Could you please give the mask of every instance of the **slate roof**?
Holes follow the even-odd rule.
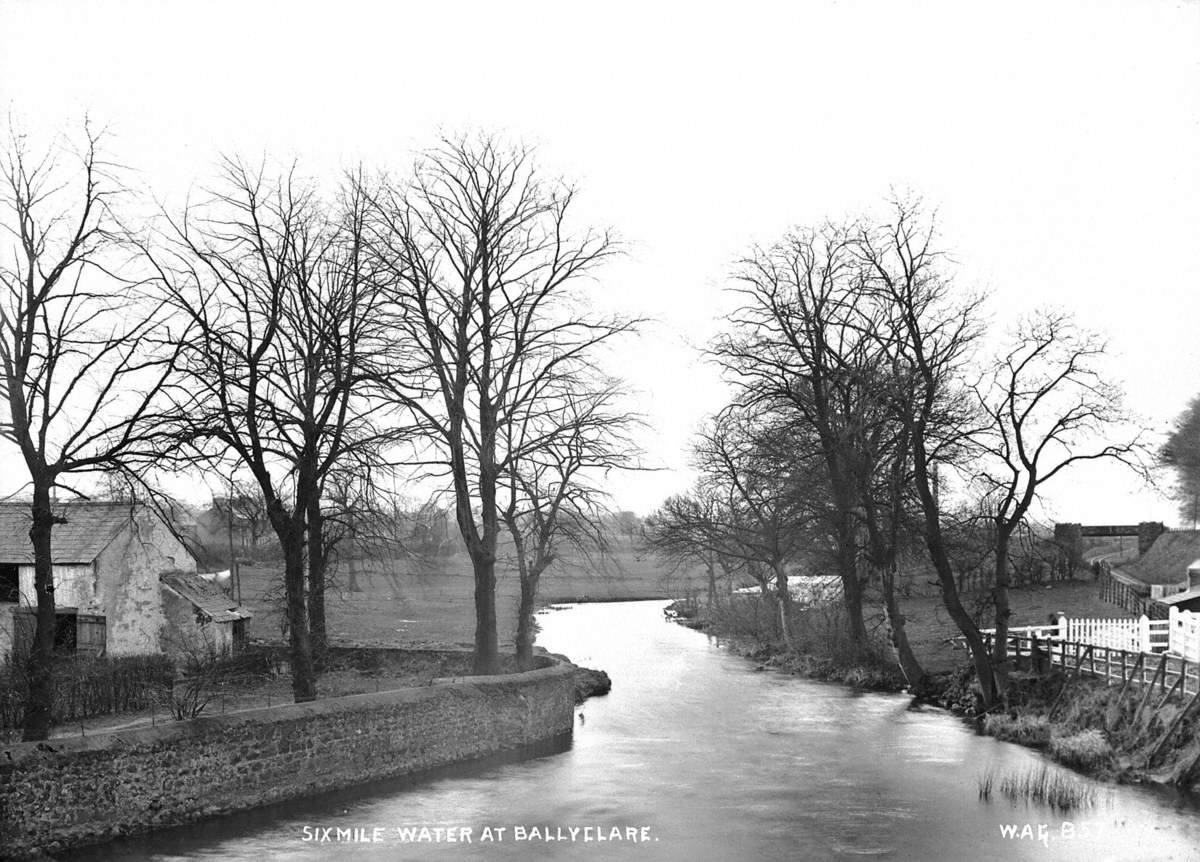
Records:
[[[66,523],[57,524],[53,527],[51,543],[53,564],[90,564],[123,528],[128,524],[135,509],[128,503],[81,501],[56,503],[53,508],[56,514],[66,519]],[[28,534],[31,524],[30,502],[0,501],[0,563],[33,564],[33,548]]]
[[[207,581],[195,573],[178,571],[161,573],[159,577],[160,582],[189,602],[198,610],[215,622],[230,622],[241,619],[250,619],[253,613],[238,604],[213,582]]]

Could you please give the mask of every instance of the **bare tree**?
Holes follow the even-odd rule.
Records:
[[[225,162],[221,186],[203,206],[191,207],[171,223],[170,251],[157,254],[157,278],[166,300],[190,326],[181,344],[183,375],[176,389],[177,464],[212,465],[231,460],[251,474],[265,503],[267,517],[282,549],[294,696],[298,702],[316,697],[312,633],[320,646],[324,638],[323,563],[314,559],[307,539],[320,536],[319,505],[326,477],[347,460],[369,457],[383,439],[375,420],[383,403],[372,397],[382,373],[383,295],[362,251],[364,203],[358,182],[350,182],[336,207],[326,204],[292,170],[274,177],[232,159]]]
[[[504,425],[503,494],[508,497],[501,505],[501,518],[513,543],[521,587],[516,638],[517,666],[524,671],[533,667],[534,617],[540,578],[567,548],[586,558],[607,552],[607,495],[600,485],[611,470],[635,467],[636,449],[627,434],[638,419],[621,405],[621,392],[614,382],[567,376],[554,381],[553,391],[545,389],[538,398],[528,400],[519,421]]]
[[[832,526],[850,633],[855,642],[865,643],[867,635],[863,615],[864,588],[859,565],[858,519],[860,511],[860,477],[865,468],[856,445],[880,400],[875,371],[883,351],[875,335],[883,320],[881,308],[863,288],[861,258],[857,251],[858,227],[829,224],[815,230],[797,229],[773,246],[753,249],[737,266],[735,292],[744,302],[732,317],[732,330],[718,340],[712,352],[738,390],[737,405],[778,413],[786,421],[810,430],[813,453],[823,463],[832,510]]]
[[[1130,419],[1123,407],[1121,391],[1106,379],[1098,365],[1105,355],[1105,343],[1092,334],[1080,330],[1065,312],[1048,310],[1025,319],[1017,330],[1015,342],[976,391],[987,425],[977,439],[988,456],[975,476],[983,486],[987,516],[993,525],[995,633],[992,649],[997,697],[1006,695],[1008,674],[1007,635],[1011,613],[1008,591],[1011,584],[1011,543],[1047,483],[1073,465],[1096,460],[1120,461],[1142,469],[1142,446],[1137,433],[1117,442],[1107,442]]]
[[[795,562],[814,541],[814,526],[822,521],[824,502],[814,499],[813,488],[825,489],[824,483],[813,483],[814,463],[795,457],[786,429],[770,422],[770,417],[757,417],[741,409],[723,412],[699,438],[695,451],[701,486],[708,495],[720,495],[721,505],[716,511],[725,516],[712,524],[720,553],[743,560],[753,575],[765,571],[777,607],[780,637],[790,648],[788,564]],[[765,593],[768,582],[760,581]]]
[[[976,450],[974,440],[981,426],[965,380],[981,330],[978,312],[981,300],[970,296],[959,298],[940,268],[944,263],[932,222],[923,218],[918,204],[902,201],[893,203],[892,218],[885,224],[862,227],[854,247],[865,269],[863,290],[887,313],[875,327],[876,338],[885,349],[896,379],[903,381],[891,402],[897,421],[903,427],[911,457],[911,485],[919,502],[924,542],[937,576],[945,607],[970,649],[986,706],[993,702],[995,689],[989,654],[978,626],[961,602],[943,524],[938,483],[939,467],[952,468]]]
[[[707,578],[707,604],[711,607],[718,600],[718,567],[732,588],[732,577],[742,566],[740,561],[732,558],[727,554],[720,540],[720,525],[728,520],[721,509],[721,501],[710,487],[696,489],[689,493],[671,496],[655,511],[644,520],[646,535],[644,547],[659,559],[677,570],[699,565],[704,566]]]
[[[394,277],[395,338],[416,351],[412,366],[425,372],[422,385],[394,392],[396,401],[411,413],[430,443],[422,455],[427,472],[447,480],[453,489],[456,520],[474,569],[476,624],[474,666],[477,673],[495,673],[499,666],[495,595],[497,542],[501,531],[498,490],[505,474],[505,428],[525,415],[527,403],[538,401],[546,380],[565,366],[586,360],[600,344],[632,326],[628,321],[587,315],[581,284],[616,249],[608,233],[585,229],[573,234],[568,223],[576,193],[569,187],[541,180],[528,149],[508,147],[491,137],[449,139],[420,158],[413,181],[400,186],[385,182],[375,196],[375,251]]]
[[[127,237],[111,208],[121,188],[113,166],[98,154],[99,136],[87,128],[83,151],[77,154],[77,171],[69,170],[61,144],[43,155],[32,153],[24,137],[13,132],[0,159],[0,203],[5,244],[0,261],[0,393],[7,412],[0,421],[0,437],[19,448],[32,490],[30,537],[34,553],[34,587],[37,609],[34,643],[28,658],[30,687],[24,724],[25,739],[45,739],[50,729],[55,608],[52,562],[52,530],[65,519],[54,508],[55,488],[77,493],[68,483],[71,476],[118,469],[133,451],[154,448],[156,398],[172,371],[173,353],[153,350],[153,340],[163,326],[162,308],[144,297]]]

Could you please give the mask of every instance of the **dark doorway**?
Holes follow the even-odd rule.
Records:
[[[19,597],[19,564],[2,563],[0,567],[0,602],[17,602]]]

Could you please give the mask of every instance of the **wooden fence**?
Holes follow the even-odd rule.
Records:
[[[1106,684],[1120,683],[1124,687],[1134,683],[1147,690],[1142,705],[1156,689],[1161,695],[1159,706],[1176,693],[1186,697],[1200,693],[1200,662],[1168,653],[1157,654],[1042,637],[1032,633],[1018,632],[1010,635],[1009,642],[1014,657],[1028,658],[1037,669],[1045,671],[1056,665],[1072,675],[1086,674],[1106,680]],[[992,635],[984,634],[990,648]]]
[[[1131,586],[1113,577],[1108,566],[1104,566],[1099,574],[1100,598],[1137,615],[1145,615],[1154,620],[1166,619],[1168,614],[1168,606],[1138,592]]]
[[[1200,663],[1200,614],[1171,607],[1166,619],[1156,620],[1143,615],[1137,618],[1069,618],[1061,615],[1055,623],[1010,628],[1008,635],[1079,643],[1087,645],[1155,654],[1166,652]],[[983,634],[992,635],[995,629],[984,629]]]

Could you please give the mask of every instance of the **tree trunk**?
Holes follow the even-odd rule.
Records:
[[[710,611],[716,600],[716,593],[717,589],[716,578],[716,571],[713,556],[713,552],[709,550],[706,561],[708,582],[707,587],[707,605]]]
[[[498,674],[500,668],[498,634],[495,595],[495,556],[482,550],[472,549],[471,554],[475,584],[474,594],[476,617],[476,627],[474,644],[473,673],[481,675]]]
[[[1007,648],[1007,638],[1011,613],[1009,594],[1010,579],[1009,550],[1011,535],[1005,525],[998,525],[995,549],[995,573],[993,591],[995,607],[995,637],[992,648],[992,655],[994,674],[994,682],[997,694],[1001,697],[1006,697],[1008,674],[1010,669]]]
[[[534,615],[536,607],[536,600],[541,572],[523,565],[521,575],[521,591],[518,614],[518,625],[516,639],[516,655],[518,670],[525,671],[534,669],[533,648],[536,636]]]
[[[895,591],[895,564],[881,568],[881,581],[891,634],[891,641],[896,653],[898,662],[912,693],[920,694],[924,687],[926,674],[912,650],[906,634],[906,619],[901,610]]]
[[[790,596],[785,568],[781,565],[776,564],[772,566],[775,575],[776,599],[778,606],[780,633],[785,646],[789,650],[793,649],[789,630],[788,615],[790,604]]]
[[[278,538],[284,555],[285,609],[289,635],[290,659],[294,699],[296,703],[314,700],[317,694],[315,673],[308,624],[305,590],[306,579],[302,520],[287,513],[277,499],[269,503],[268,516]]]
[[[51,531],[56,520],[51,507],[49,483],[35,482],[33,491],[32,524],[29,535],[34,549],[34,584],[37,606],[34,640],[26,664],[28,692],[23,723],[23,740],[36,741],[48,738],[52,720],[53,688],[52,672],[56,616],[51,545]]]
[[[863,613],[863,590],[858,571],[858,550],[855,532],[849,516],[843,516],[839,518],[836,538],[839,575],[842,581],[844,602],[850,636],[855,643],[865,646],[868,638]]]
[[[311,701],[316,698],[316,678],[309,632],[305,598],[305,575],[301,536],[295,534],[284,546],[286,607],[288,621],[293,693],[295,702]]]
[[[925,455],[923,436],[914,432],[914,480],[923,511],[925,543],[939,580],[944,606],[968,645],[976,671],[985,708],[990,708],[995,702],[995,689],[990,656],[979,629],[961,603],[948,553],[940,527],[940,514],[938,500],[931,487],[927,460]]]
[[[319,500],[312,500],[308,506],[308,530],[307,539],[308,561],[308,587],[307,610],[311,647],[315,663],[319,667],[323,667],[327,646],[326,610],[325,606],[326,564],[323,529],[323,519]]]

